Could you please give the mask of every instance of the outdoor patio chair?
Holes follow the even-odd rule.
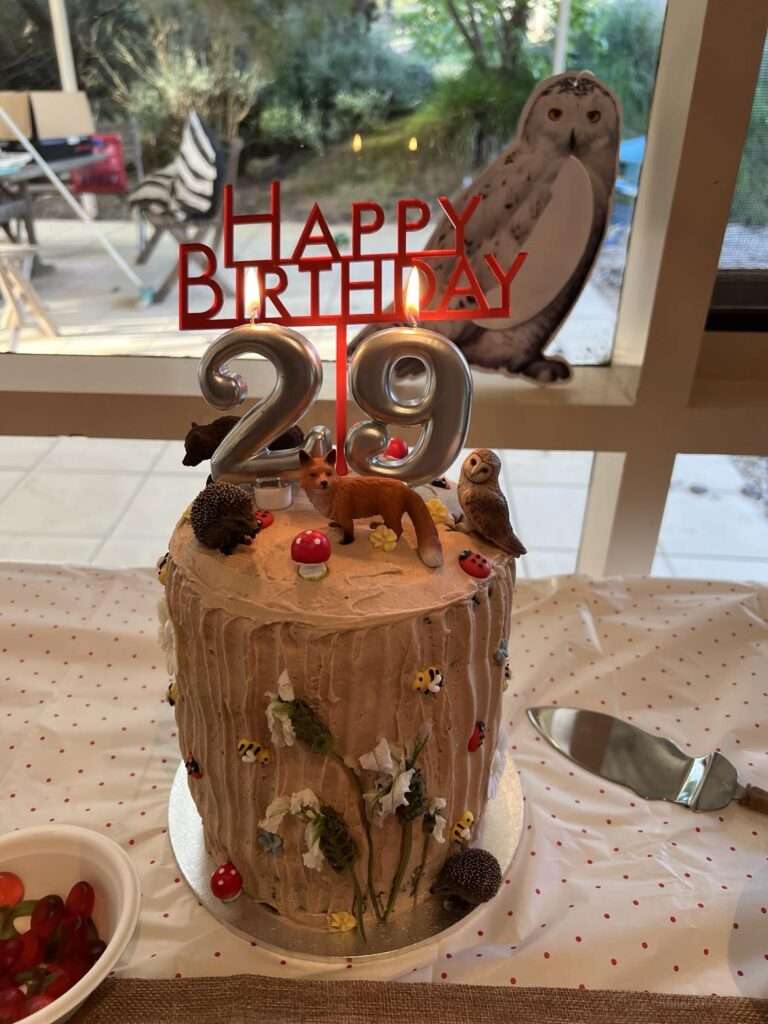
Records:
[[[235,183],[242,143],[239,139],[230,140],[226,154],[196,113],[192,111],[185,126],[178,155],[170,165],[144,178],[128,197],[131,208],[137,209],[152,229],[152,234],[140,250],[136,262],[141,265],[148,261],[163,236],[169,232],[177,242],[205,242],[217,250],[222,236],[221,203],[224,185]],[[178,257],[154,294],[154,302],[161,302],[177,281]]]
[[[25,323],[27,311],[31,313],[45,337],[57,337],[60,333],[49,317],[43,303],[29,280],[36,248],[28,244],[10,244],[0,243],[0,294],[5,302],[0,312],[0,331],[8,330],[10,337],[10,351],[14,351],[20,331]]]

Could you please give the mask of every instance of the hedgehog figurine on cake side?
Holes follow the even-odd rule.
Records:
[[[230,555],[239,544],[250,545],[252,538],[260,531],[260,524],[254,520],[251,499],[241,487],[225,482],[216,482],[208,485],[198,495],[192,503],[190,516],[193,531],[198,541],[208,548],[217,549],[224,555]]]

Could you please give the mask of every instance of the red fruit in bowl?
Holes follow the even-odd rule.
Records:
[[[15,985],[0,987],[0,1024],[12,1024],[21,1019],[25,998],[25,994],[22,989]]]
[[[87,948],[86,953],[87,958],[91,965],[96,962],[105,951],[106,949],[106,943],[101,940],[96,940],[90,942]]]
[[[30,928],[34,933],[46,940],[52,936],[64,916],[64,902],[59,895],[47,895],[37,901],[31,915]]]
[[[0,908],[5,907],[12,907],[22,900],[24,895],[24,886],[20,878],[15,874],[11,872],[0,872]]]
[[[42,960],[45,944],[42,938],[31,930],[29,930],[21,936],[22,949],[21,953],[16,962],[14,969],[17,972],[28,970],[38,964]]]
[[[22,1012],[22,1019],[48,1006],[54,1001],[54,997],[42,993],[28,997],[23,1005]]]
[[[11,974],[21,954],[23,948],[23,944],[21,938],[10,938],[5,940],[0,940],[0,979],[4,974]]]
[[[242,890],[242,877],[233,864],[227,863],[217,868],[211,877],[210,883],[213,894],[223,902],[231,902],[239,896]]]
[[[78,881],[70,890],[65,902],[65,912],[67,916],[80,916],[86,918],[90,918],[93,912],[95,900],[95,894],[91,885],[87,882],[83,881]]]
[[[43,983],[42,989],[44,994],[52,999],[57,998],[65,992],[69,990],[75,982],[75,980],[70,972],[64,965],[56,963],[51,965],[48,969],[46,979]]]
[[[475,578],[484,579],[491,575],[492,567],[490,561],[482,555],[467,549],[460,553],[459,558],[459,563],[462,569],[469,575]]]
[[[61,961],[67,959],[84,957],[89,943],[88,926],[88,919],[78,916],[65,918],[61,925],[57,959]]]
[[[394,436],[390,440],[384,452],[385,456],[395,459],[400,459],[404,458],[408,455],[409,449],[408,444],[401,437]]]

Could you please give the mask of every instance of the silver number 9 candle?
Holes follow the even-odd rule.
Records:
[[[238,483],[256,483],[298,470],[300,449],[312,451],[314,446],[327,447],[327,431],[323,428],[311,428],[302,447],[278,451],[266,451],[267,445],[289,428],[298,422],[315,401],[322,382],[322,364],[316,349],[303,335],[286,327],[268,323],[258,324],[251,323],[236,327],[217,339],[206,351],[199,368],[199,381],[202,394],[209,403],[220,409],[227,409],[242,402],[247,396],[247,384],[240,375],[229,371],[226,366],[228,361],[245,354],[261,355],[270,361],[276,372],[276,382],[270,394],[248,411],[217,448],[211,460],[211,473],[214,479]]]
[[[466,359],[457,347],[444,336],[422,328],[397,326],[383,329],[364,339],[354,353],[350,368],[350,390],[356,402],[371,419],[354,424],[348,435],[346,450],[347,462],[357,473],[397,478],[414,485],[428,482],[440,476],[458,456],[466,438],[471,410],[472,378]],[[426,389],[420,397],[411,399],[397,397],[394,387],[394,375],[397,362],[410,356],[422,361],[426,371]],[[422,426],[420,437],[403,459],[382,458],[389,440],[387,425]]]

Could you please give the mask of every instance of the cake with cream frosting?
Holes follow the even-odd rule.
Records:
[[[226,555],[199,542],[188,514],[177,524],[161,574],[166,592],[161,614],[174,679],[172,691],[182,756],[188,766],[190,791],[201,816],[207,850],[217,864],[234,866],[246,894],[299,925],[327,929],[361,928],[426,900],[444,863],[477,837],[498,763],[500,721],[515,573],[515,558],[480,538],[453,530],[447,491],[424,492],[443,550],[442,566],[432,569],[419,560],[410,520],[399,539],[378,520],[357,520],[354,543],[343,544],[341,536],[299,491],[291,508],[260,516],[258,533]],[[327,538],[323,573],[300,574],[290,552],[308,548],[315,531]]]

